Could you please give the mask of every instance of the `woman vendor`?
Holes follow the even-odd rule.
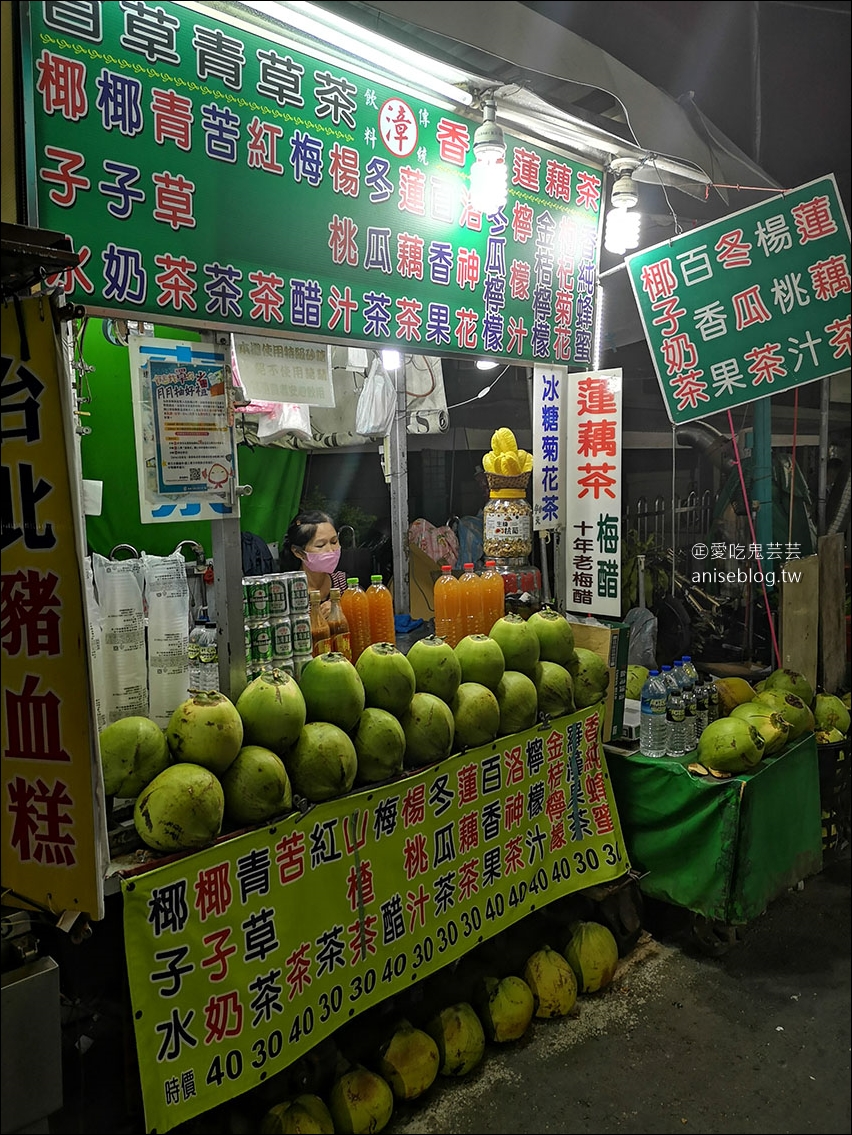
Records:
[[[331,517],[322,511],[299,512],[288,528],[280,549],[281,571],[303,570],[307,578],[309,590],[319,590],[321,601],[321,609],[326,616],[329,611],[329,592],[334,587],[342,592],[346,587],[345,573],[337,570],[340,557],[340,547],[337,529]]]

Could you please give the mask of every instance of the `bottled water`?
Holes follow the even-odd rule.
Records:
[[[708,724],[718,720],[719,714],[719,692],[712,678],[707,681],[706,685],[708,696]]]
[[[691,678],[695,695],[695,741],[696,745],[703,730],[709,722],[709,694],[706,683],[702,681],[698,671],[691,659],[691,656],[685,655],[682,660],[684,672]]]
[[[205,620],[203,624],[203,635],[200,645],[199,672],[199,684],[197,688],[204,691],[219,690],[218,640],[216,624]]]
[[[670,665],[663,665],[663,676],[668,688],[667,701],[667,755],[676,758],[682,758],[687,753],[685,731],[685,708],[681,689]]]
[[[189,634],[187,653],[188,665],[188,690],[196,690],[201,688],[200,656],[201,644],[207,624],[198,618]]]
[[[710,696],[707,682],[700,682],[695,686],[696,702],[696,726],[697,740],[700,739],[701,734],[709,723],[709,700]]]
[[[641,692],[640,729],[640,750],[643,755],[656,758],[667,756],[667,688],[658,670],[651,670]]]
[[[686,746],[686,752],[692,751],[697,745],[697,736],[696,697],[693,682],[688,672],[684,667],[684,660],[680,659],[675,665],[673,671],[682,693],[684,705],[684,742]]]

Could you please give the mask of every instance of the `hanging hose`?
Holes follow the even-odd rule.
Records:
[[[798,406],[798,400],[799,390],[796,386],[794,393],[793,433],[792,444],[790,496],[788,526],[788,544],[792,544],[795,488],[796,456],[797,434]]]

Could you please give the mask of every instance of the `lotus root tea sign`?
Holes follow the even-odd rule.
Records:
[[[566,501],[565,538],[565,608],[579,613],[618,619],[621,614],[621,510],[622,488],[622,370],[572,373],[567,379],[566,408],[564,427]]]
[[[850,364],[850,233],[833,174],[624,258],[669,417],[673,424],[691,421],[847,370]]]

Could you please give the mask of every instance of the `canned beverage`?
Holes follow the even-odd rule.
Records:
[[[291,613],[290,620],[291,627],[292,649],[294,655],[301,654],[312,655],[313,639],[309,614],[305,613],[295,614]]]
[[[306,654],[301,653],[293,655],[293,674],[296,680],[299,681],[306,666],[312,660],[313,654]]]
[[[290,610],[286,576],[282,573],[266,576],[269,605],[269,614],[270,620],[275,620],[283,616],[288,615]]]
[[[266,577],[257,576],[255,577],[245,577],[243,581],[244,609],[244,621],[261,620],[269,620],[269,592]]]
[[[273,657],[278,665],[279,661],[291,657],[293,653],[292,630],[289,618],[285,616],[270,620],[273,652]]]
[[[272,664],[273,658],[271,627],[269,621],[265,620],[250,625],[250,658],[252,663],[262,667],[267,663]]]
[[[297,614],[308,613],[310,608],[309,590],[306,575],[301,571],[286,573],[289,602],[289,611],[291,616]]]

